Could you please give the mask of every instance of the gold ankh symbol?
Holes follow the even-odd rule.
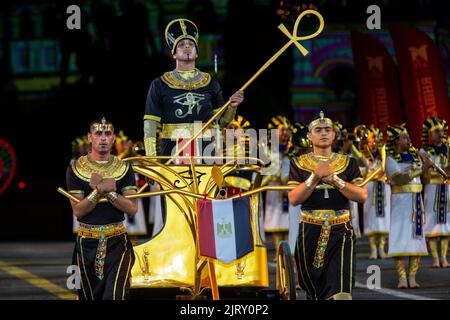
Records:
[[[299,41],[307,40],[315,37],[322,32],[324,26],[324,22],[323,18],[320,13],[314,10],[306,10],[299,15],[296,20],[294,26],[292,35],[282,23],[278,27],[290,40],[287,45],[289,45],[293,42],[303,55],[305,56],[310,52],[306,48],[299,43]],[[314,14],[319,20],[319,27],[315,33],[305,36],[298,36],[298,30],[299,24],[301,20],[304,16],[310,14]]]

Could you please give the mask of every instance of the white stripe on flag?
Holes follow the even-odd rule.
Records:
[[[213,218],[216,255],[217,259],[227,263],[231,262],[236,259],[236,240],[233,209],[233,203],[231,199],[229,200],[224,200],[212,201]]]

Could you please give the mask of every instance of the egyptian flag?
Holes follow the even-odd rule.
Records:
[[[396,68],[392,58],[384,46],[378,39],[373,36],[354,31],[351,33],[354,63],[357,81],[358,95],[358,109],[361,120],[364,124],[368,125],[372,124],[384,131],[389,124],[403,122],[403,111],[401,105],[401,97]]]
[[[224,262],[229,263],[245,255],[254,249],[252,232],[250,218],[250,201],[248,197],[240,197],[240,198],[221,200],[201,200],[197,201],[198,222],[198,231],[200,254],[202,256],[213,258]]]
[[[437,116],[444,119],[448,122],[450,121],[450,113],[448,91],[446,80],[445,69],[440,52],[438,47],[426,33],[411,25],[397,25],[389,27],[395,49],[400,74],[401,86],[406,113],[409,132],[414,145],[420,145],[421,131],[417,128],[421,128],[425,119],[432,116]]]

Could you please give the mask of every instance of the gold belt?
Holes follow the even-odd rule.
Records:
[[[321,268],[324,264],[325,254],[331,231],[331,227],[334,225],[346,223],[346,222],[350,221],[350,214],[349,210],[337,210],[339,211],[331,210],[302,210],[301,215],[301,221],[308,223],[319,225],[321,226],[321,230],[318,241],[314,257],[313,266],[317,268]]]
[[[92,225],[88,224],[80,223],[80,227],[78,229],[78,236],[97,239],[106,239],[126,233],[127,230],[123,222],[119,222],[121,223],[116,223],[104,225]]]
[[[350,220],[350,214],[349,210],[337,210],[339,211],[331,210],[301,210],[301,221],[315,224],[328,226],[329,225],[334,225],[344,223]]]
[[[162,125],[162,129],[160,137],[166,139],[189,139],[193,137],[195,133],[197,133],[202,128],[202,124],[194,126],[194,123],[166,123]],[[217,129],[208,129],[203,132],[201,136],[204,138],[209,138],[213,136],[212,132]]]
[[[409,184],[405,185],[392,185],[391,190],[392,194],[401,193],[418,193],[422,192],[422,188],[423,188],[422,184]]]
[[[328,220],[315,218],[305,215],[301,214],[301,221],[308,223],[320,225],[325,226],[329,226],[346,223],[346,222],[350,221],[350,215],[345,215],[347,216],[333,218]]]

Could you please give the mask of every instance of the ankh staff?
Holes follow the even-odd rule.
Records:
[[[238,90],[242,92],[263,72],[293,43],[305,57],[309,52],[305,47],[301,45],[299,41],[307,40],[314,38],[321,33],[324,27],[324,20],[320,13],[314,10],[305,10],[297,18],[295,22],[292,35],[283,24],[278,25],[278,29],[289,38],[289,41],[265,63],[243,86]],[[315,15],[319,20],[319,27],[314,33],[304,36],[298,36],[298,30],[301,19],[305,16],[310,14]],[[232,100],[228,100],[202,127],[191,139],[178,150],[175,156],[177,156],[184,150],[201,134],[209,127],[211,123],[215,120],[227,109]],[[170,158],[166,163],[166,165],[170,164],[174,158]]]

